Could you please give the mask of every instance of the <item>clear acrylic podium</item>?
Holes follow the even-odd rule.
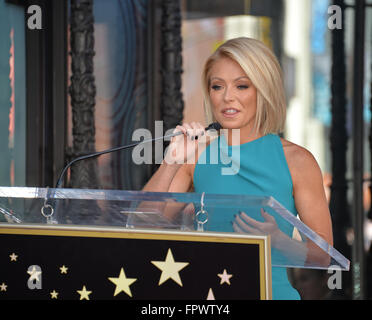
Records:
[[[243,195],[202,194],[192,193],[157,193],[137,191],[104,190],[80,189],[57,189],[14,187],[0,187],[0,229],[34,226],[57,229],[72,226],[83,228],[93,227],[97,230],[112,228],[125,231],[136,230],[145,230],[150,233],[156,233],[160,231],[173,232],[190,235],[207,234],[247,238],[266,238],[271,240],[271,255],[269,259],[273,267],[286,267],[321,269],[335,269],[349,271],[350,261],[302,222],[272,197],[259,197]],[[254,223],[246,228],[236,225],[233,220],[228,222],[229,228],[219,225],[216,213],[221,210],[232,217],[242,211],[254,221],[261,222],[265,221],[261,213],[261,208],[275,219],[271,227],[263,230],[253,227]],[[280,227],[294,229],[291,237],[285,236]],[[233,234],[231,230],[238,231]],[[214,226],[212,231],[209,226]]]

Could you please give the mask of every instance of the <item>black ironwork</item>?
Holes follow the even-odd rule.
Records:
[[[182,122],[184,103],[181,90],[182,60],[182,47],[181,24],[181,5],[179,0],[162,0],[162,37],[161,54],[162,58],[161,63],[162,87],[160,104],[162,113],[162,119],[164,122],[164,131],[175,127]]]
[[[366,270],[371,270],[372,268],[372,246],[370,246],[367,256],[366,266]],[[372,297],[372,278],[371,276],[367,276],[367,299],[371,299]],[[372,159],[372,120],[371,118],[370,126],[369,141],[369,145],[370,159]],[[370,110],[372,113],[372,81],[371,79],[370,88]],[[372,204],[371,202],[368,214],[368,219],[372,220]],[[370,177],[369,182],[369,189],[371,196],[372,194],[372,180]],[[372,175],[372,160],[370,160],[370,175]],[[371,72],[372,70],[372,61],[371,63]],[[372,44],[372,39],[370,39],[370,40]]]
[[[353,107],[352,117],[353,127],[353,208],[352,221],[354,232],[354,237],[352,254],[353,268],[353,299],[364,299],[366,291],[365,272],[364,232],[364,218],[363,195],[363,177],[364,171],[363,162],[364,128],[363,105],[364,74],[365,26],[365,0],[359,0],[355,2],[354,13],[354,19],[355,23],[354,30],[354,53],[353,76],[353,99],[352,103]]]
[[[369,145],[371,157],[370,158],[370,174],[371,176],[369,180],[369,188],[371,196],[372,194],[372,117],[371,120],[370,124],[369,141]],[[372,114],[372,81],[371,79],[370,88],[370,110]],[[368,219],[371,219],[372,221],[372,202],[371,204],[368,213]],[[371,63],[371,75],[372,73],[372,61]],[[372,45],[372,38],[371,40],[370,39]]]
[[[333,223],[334,243],[335,247],[337,248],[347,256],[350,251],[350,248],[346,240],[346,233],[347,229],[350,225],[349,212],[349,205],[347,199],[347,191],[348,187],[346,179],[347,165],[347,149],[348,135],[346,125],[346,79],[344,25],[344,19],[342,28],[332,30],[332,58],[331,81],[331,103],[332,119],[330,135],[330,142],[332,162],[332,178],[330,204],[330,209]],[[345,8],[344,0],[334,0],[334,4],[340,6],[343,13]]]
[[[71,67],[72,73],[69,91],[71,98],[73,129],[73,142],[72,155],[74,158],[95,151],[95,119],[94,115],[96,90],[93,72],[94,40],[94,31],[93,0],[71,0],[70,34],[71,56]],[[97,170],[96,158],[75,164],[71,169],[71,174],[70,187],[89,188],[97,188]]]

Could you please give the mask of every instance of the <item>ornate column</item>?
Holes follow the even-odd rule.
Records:
[[[184,103],[181,90],[182,60],[182,47],[181,24],[181,5],[179,0],[162,0],[162,25],[161,29],[162,33],[161,54],[161,66],[162,86],[160,106],[164,123],[164,132],[169,129],[175,127],[182,122]]]
[[[73,129],[73,144],[71,157],[74,158],[84,154],[90,153],[95,151],[95,115],[94,117],[96,89],[93,71],[94,41],[94,31],[93,0],[71,0],[70,40],[71,52],[71,67],[72,71],[71,84],[69,91],[71,98]],[[73,165],[71,169],[71,174],[70,187],[89,188],[97,188],[97,179],[96,175],[97,169],[96,159],[92,159],[79,162]]]

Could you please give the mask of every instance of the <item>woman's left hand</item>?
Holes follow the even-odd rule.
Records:
[[[235,232],[242,233],[246,233],[256,235],[270,235],[273,242],[282,233],[278,227],[274,217],[269,214],[261,208],[261,214],[265,221],[263,222],[258,221],[248,216],[246,213],[242,212],[235,216],[235,220],[233,222],[233,227]]]

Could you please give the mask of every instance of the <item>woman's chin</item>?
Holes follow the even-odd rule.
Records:
[[[224,130],[225,129],[239,129],[241,128],[241,124],[236,122],[237,121],[227,121],[222,120],[218,121]]]

